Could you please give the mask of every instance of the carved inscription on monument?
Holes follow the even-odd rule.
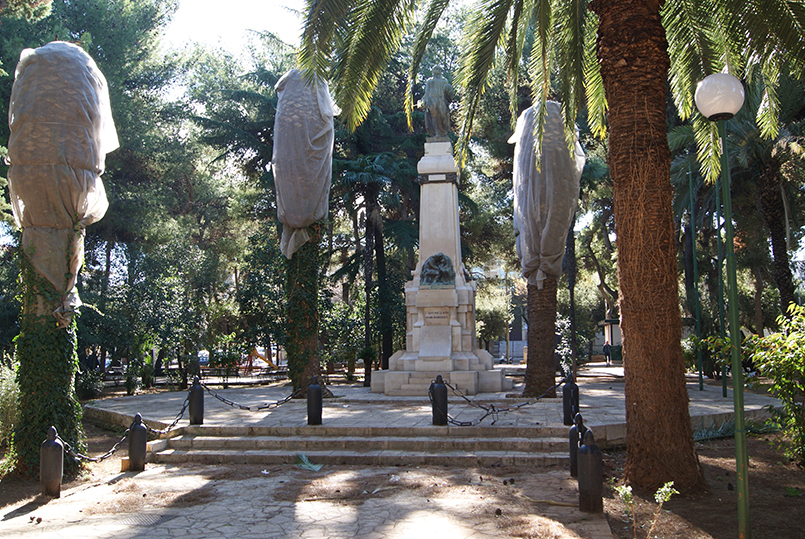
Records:
[[[449,325],[450,315],[449,310],[445,308],[433,308],[425,310],[425,325]]]

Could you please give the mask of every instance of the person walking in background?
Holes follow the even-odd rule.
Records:
[[[610,366],[611,362],[611,347],[609,342],[608,339],[603,347],[603,353],[605,357],[607,367],[608,366]]]

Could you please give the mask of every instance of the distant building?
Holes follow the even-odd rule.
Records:
[[[606,319],[598,322],[599,331],[596,334],[594,342],[593,340],[591,354],[594,355],[603,355],[603,347],[606,341],[609,341],[611,346],[622,346],[622,337],[619,325],[619,319]]]

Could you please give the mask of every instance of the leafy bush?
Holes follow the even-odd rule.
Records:
[[[805,466],[805,308],[792,304],[789,308],[789,317],[779,316],[778,321],[780,332],[764,337],[752,337],[747,342],[754,366],[762,376],[769,379],[772,383],[770,388],[774,396],[782,402],[782,408],[770,406],[774,418],[784,431],[790,443],[783,448],[787,456],[802,466]],[[759,383],[757,377],[752,377],[748,383]]]
[[[172,391],[179,389],[182,385],[183,380],[183,376],[180,370],[176,369],[166,369],[166,379],[168,387]]]
[[[155,372],[153,364],[149,361],[146,361],[146,363],[142,365],[140,372],[141,372],[141,378],[143,387],[148,388],[153,387],[154,383],[154,376]]]
[[[86,368],[83,370],[79,370],[76,375],[75,389],[77,397],[81,400],[87,400],[97,398],[102,394],[104,387],[103,372],[99,370]]]
[[[19,387],[16,381],[16,369],[0,363],[0,447],[7,445],[17,421]]]
[[[129,360],[124,371],[124,386],[128,395],[134,395],[137,389],[141,386],[140,375],[141,368],[139,362],[135,360]]]

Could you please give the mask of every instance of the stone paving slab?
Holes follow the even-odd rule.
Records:
[[[422,491],[387,486],[377,497],[364,491],[355,504],[299,492],[290,499],[282,494],[285,488],[298,489],[300,484],[315,479],[341,486],[354,479],[359,485],[363,475],[394,477],[409,472],[400,468],[361,470],[325,466],[321,472],[305,472],[288,466],[274,467],[252,477],[219,477],[220,466],[175,467],[170,465],[148,465],[144,472],[115,474],[62,492],[59,499],[36,498],[33,502],[3,509],[0,515],[0,533],[5,537],[20,539],[46,538],[83,539],[162,539],[188,537],[234,539],[310,538],[319,539],[359,538],[364,539],[450,538],[483,539],[520,536],[524,528],[550,530],[551,534],[538,536],[560,539],[612,539],[605,515],[581,513],[576,507],[555,506],[551,503],[574,504],[578,498],[575,483],[564,470],[549,469],[529,483],[527,478],[517,479],[526,483],[519,490],[534,501],[525,514],[510,514],[509,507],[494,494],[502,483],[498,481],[483,492],[486,496],[472,495],[472,487],[479,484],[476,474],[464,485],[449,484],[456,477],[443,477],[429,469],[413,469],[420,483],[436,482],[424,497]],[[481,476],[481,480],[494,483],[496,479]],[[506,508],[499,517],[494,511],[500,507]]]

